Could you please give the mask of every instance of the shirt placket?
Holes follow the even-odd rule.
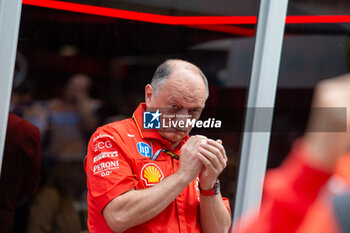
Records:
[[[176,199],[176,205],[178,217],[179,223],[179,228],[181,233],[187,233],[187,223],[185,215],[185,204],[183,196],[183,194],[180,194]]]
[[[186,203],[185,202],[184,194],[182,191],[175,200],[178,220],[179,226],[179,232],[184,233],[188,233],[187,227],[187,223],[185,215],[185,207]],[[176,172],[178,168],[179,164],[179,162],[174,159],[172,159],[173,165],[173,171]],[[179,153],[179,151],[174,152],[177,153],[175,152]]]

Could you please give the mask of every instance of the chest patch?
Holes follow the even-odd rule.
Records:
[[[148,163],[144,165],[141,171],[141,177],[143,181],[144,181],[146,186],[152,186],[155,184],[159,183],[164,177],[164,175],[160,168],[155,164],[153,163]]]
[[[142,156],[149,157],[151,156],[151,148],[147,143],[143,142],[138,142],[137,144],[137,148],[139,152]]]

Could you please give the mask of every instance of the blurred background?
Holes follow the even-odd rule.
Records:
[[[21,211],[17,211],[16,219],[22,223],[22,229],[16,232],[87,232],[86,220],[87,212],[85,178],[83,163],[89,138],[96,128],[104,124],[129,117],[140,102],[144,102],[144,87],[150,81],[157,66],[165,60],[171,58],[185,59],[199,66],[207,77],[210,85],[210,96],[202,118],[213,117],[224,122],[221,130],[199,129],[192,133],[200,133],[212,138],[222,138],[229,159],[228,166],[221,176],[222,194],[230,199],[233,211],[245,108],[252,62],[256,24],[168,25],[74,12],[86,5],[94,6],[105,11],[104,7],[130,11],[172,16],[258,16],[259,2],[250,0],[200,0],[187,1],[183,0],[150,0],[146,2],[139,0],[71,0],[64,2],[76,3],[80,5],[68,5],[66,11],[24,4],[22,11],[14,80],[10,106],[10,112],[30,122],[39,129],[41,150],[40,163],[40,176],[36,177],[40,185],[20,203]],[[277,167],[287,154],[294,139],[302,135],[306,122],[315,84],[320,80],[347,73],[350,63],[350,25],[346,23],[286,24],[281,61],[268,163],[268,168]],[[350,2],[343,0],[289,0],[288,16],[350,15]],[[3,167],[11,163],[4,160]]]

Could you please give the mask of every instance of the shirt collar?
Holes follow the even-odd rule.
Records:
[[[140,103],[136,110],[134,112],[132,116],[133,119],[136,124],[137,127],[140,134],[143,139],[155,139],[163,141],[161,142],[166,142],[170,144],[170,142],[162,137],[158,132],[156,129],[143,129],[143,114],[146,109],[146,103]],[[188,134],[187,134],[184,139],[180,142],[179,146],[181,146],[186,142],[189,137]]]

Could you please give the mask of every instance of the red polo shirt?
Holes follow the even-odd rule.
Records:
[[[88,225],[90,233],[104,233],[113,232],[108,226],[102,214],[102,210],[111,200],[120,195],[133,188],[138,189],[144,189],[155,185],[166,177],[175,173],[179,166],[179,161],[162,152],[156,160],[150,160],[149,156],[160,149],[167,149],[171,150],[171,146],[170,142],[160,136],[157,130],[143,129],[143,113],[146,107],[143,102],[136,110],[131,118],[106,125],[97,129],[91,138],[88,147],[88,152],[84,162],[84,167],[87,175],[88,197]],[[193,181],[181,192],[175,200],[158,215],[151,220],[125,231],[126,233],[137,232],[143,233],[152,232],[186,233],[201,232],[199,220],[199,192],[197,181]],[[188,134],[173,152],[180,154],[181,147],[188,138]],[[225,204],[229,210],[229,204],[228,200],[224,198]]]

